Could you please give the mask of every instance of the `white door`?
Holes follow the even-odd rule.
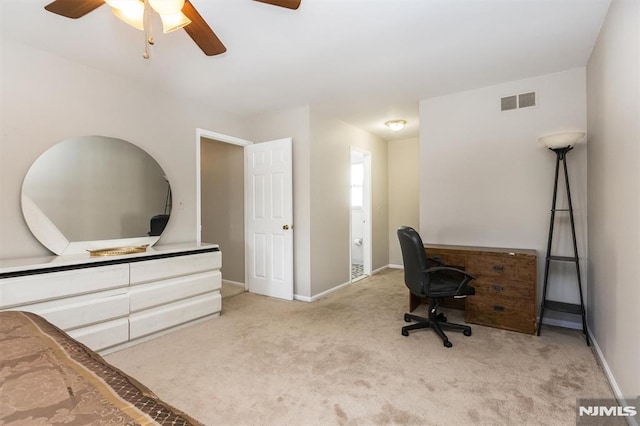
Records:
[[[289,300],[293,300],[293,232],[292,173],[292,139],[289,138],[267,142],[254,144],[245,147],[245,170],[246,200],[245,204],[247,223],[247,276],[250,292]]]

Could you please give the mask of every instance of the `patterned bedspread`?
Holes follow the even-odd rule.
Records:
[[[61,423],[77,425],[145,425],[149,424],[172,425],[200,425],[200,423],[162,401],[148,389],[134,379],[110,365],[97,354],[42,318],[32,313],[13,311],[0,312],[0,424],[33,425],[56,424]]]

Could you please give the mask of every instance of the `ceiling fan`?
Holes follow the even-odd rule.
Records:
[[[45,6],[46,10],[55,14],[74,19],[82,17],[105,3],[112,7],[115,15],[128,24],[145,31],[145,52],[143,56],[147,59],[149,58],[149,45],[153,45],[153,37],[151,33],[151,15],[155,12],[159,14],[162,20],[164,33],[183,28],[193,40],[207,56],[213,56],[226,52],[226,48],[189,0],[56,0]],[[295,10],[300,6],[301,0],[254,0],[256,1]]]

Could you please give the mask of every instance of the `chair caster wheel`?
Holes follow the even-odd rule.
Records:
[[[411,320],[408,315],[409,314],[405,314],[404,317],[404,321],[407,322],[411,322]]]
[[[472,331],[470,330],[464,330],[463,333],[465,336],[470,336],[472,335]]]
[[[407,336],[409,336],[409,332],[406,330],[402,329],[401,334],[406,337]]]
[[[447,322],[447,318],[443,313],[439,313],[436,318],[437,321],[440,322]]]
[[[443,343],[445,347],[449,348],[453,346],[451,342],[447,340],[446,339]]]

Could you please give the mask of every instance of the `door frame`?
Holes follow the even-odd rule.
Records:
[[[236,137],[215,132],[200,128],[196,128],[196,148],[195,152],[196,162],[196,243],[200,245],[202,241],[201,232],[202,234],[201,189],[201,141],[203,137],[209,139],[221,142],[235,145],[243,147],[254,144],[254,142]],[[245,276],[245,290],[248,290],[248,269],[245,262],[244,274]],[[247,223],[246,210],[245,208],[244,228],[246,239]],[[247,249],[245,243],[245,261],[247,258]],[[243,170],[245,165],[243,160]]]
[[[373,233],[372,230],[372,155],[370,151],[354,146],[350,146],[349,157],[350,171],[352,162],[351,159],[353,151],[363,155],[364,172],[363,191],[363,209],[365,224],[363,231],[363,276],[356,278],[355,282],[366,276],[372,276],[372,253],[373,249],[372,238]],[[349,217],[349,274],[350,282],[354,281],[351,277],[352,249],[352,219],[351,196],[350,194]]]

